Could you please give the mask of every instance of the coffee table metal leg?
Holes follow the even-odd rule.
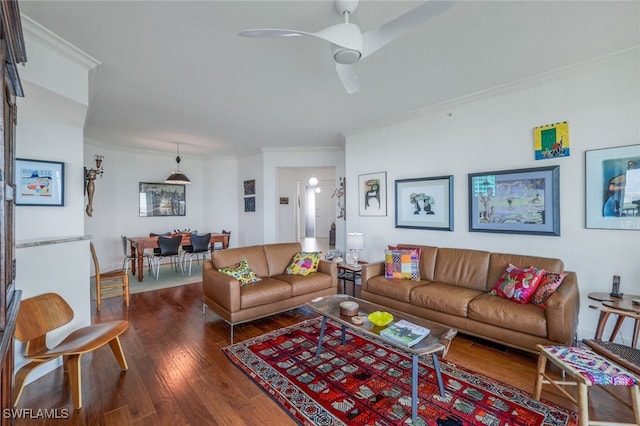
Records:
[[[413,423],[417,418],[417,404],[418,382],[418,355],[414,354],[412,356],[412,400],[411,411],[412,409],[411,417]]]
[[[346,326],[344,325],[342,325],[341,330],[342,328],[341,340],[341,344],[344,346],[346,343]]]
[[[441,374],[439,363],[439,359],[437,355],[438,354],[433,353],[432,356],[433,364],[437,379],[440,392],[440,396],[443,398],[446,396],[443,381]]]
[[[317,347],[316,352],[316,357],[319,357],[321,348],[322,347],[323,339],[325,331],[327,321],[327,317],[323,316],[321,326],[319,338]]]

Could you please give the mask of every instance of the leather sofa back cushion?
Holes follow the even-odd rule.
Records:
[[[487,272],[489,268],[490,253],[485,251],[449,248],[437,248],[437,255],[434,281],[444,283],[455,285],[486,292]],[[504,270],[504,266],[494,281],[495,282]]]
[[[552,272],[559,273],[564,273],[564,264],[560,259],[511,254],[492,253],[490,260],[486,285],[484,290],[488,292],[495,286],[505,269],[510,263],[522,268],[526,268],[531,266]]]
[[[268,276],[272,276],[280,274],[283,274],[294,256],[298,253],[302,251],[301,244],[297,242],[287,243],[268,244],[263,246],[265,256],[268,267]]]
[[[269,276],[269,270],[263,247],[264,246],[249,246],[213,251],[211,257],[213,265],[216,270],[225,267],[236,265],[243,259],[247,259],[250,268],[258,277],[265,277]]]

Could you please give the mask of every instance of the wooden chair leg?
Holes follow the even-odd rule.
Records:
[[[35,368],[43,364],[43,362],[32,361],[22,367],[16,372],[14,380],[14,393],[15,397],[14,402],[14,407],[16,407],[18,403],[20,397],[23,391],[27,377]]]
[[[109,345],[112,351],[122,370],[124,371],[128,370],[128,366],[126,360],[119,337],[117,337],[109,341]]]
[[[579,426],[589,426],[589,419],[588,396],[588,386],[584,383],[578,382],[577,386],[578,386],[578,406]]]
[[[632,402],[632,407],[634,415],[635,422],[640,425],[640,386],[636,384],[635,386],[630,387],[631,398]]]
[[[69,381],[70,389],[72,396],[73,404],[75,409],[80,409],[82,406],[81,374],[81,354],[70,355],[68,362],[69,374]]]
[[[539,355],[537,365],[537,375],[534,390],[534,400],[539,401],[541,396],[542,388],[544,380],[544,376],[546,369],[547,359],[542,351]]]
[[[129,283],[129,279],[128,274],[125,274],[123,279],[124,285],[123,292],[124,290],[124,296],[127,308],[128,307],[129,307],[130,302]]]

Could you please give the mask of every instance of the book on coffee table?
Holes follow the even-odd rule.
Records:
[[[429,335],[430,331],[429,329],[410,322],[406,320],[400,320],[393,323],[388,327],[380,332],[380,335],[386,338],[405,345],[409,347],[413,346],[425,337]]]

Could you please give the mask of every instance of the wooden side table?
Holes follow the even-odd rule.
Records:
[[[600,311],[600,316],[596,330],[595,339],[601,340],[607,320],[611,314],[617,315],[616,323],[609,339],[610,342],[613,342],[625,318],[631,318],[635,320],[632,344],[631,347],[637,347],[640,331],[640,305],[634,305],[631,299],[638,299],[640,296],[636,295],[629,295],[625,294],[620,298],[615,298],[606,293],[588,293],[589,299],[595,300],[601,302],[602,306],[596,306],[590,305],[590,308]]]
[[[344,263],[337,264],[338,274],[337,278],[341,281],[344,294],[347,294],[346,281],[352,283],[352,294],[354,298],[355,296],[356,283],[357,279],[361,279],[361,267],[348,264]],[[358,265],[365,264],[368,262],[363,261],[359,261]]]

